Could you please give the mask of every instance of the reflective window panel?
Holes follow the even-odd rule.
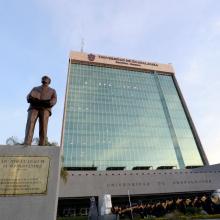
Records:
[[[126,167],[127,171],[137,166],[151,166],[156,169],[159,166],[174,166],[178,168],[183,168],[190,165],[201,165],[203,164],[195,141],[178,94],[173,81],[172,76],[155,73],[139,72],[128,70],[78,64],[71,64],[68,80],[66,99],[63,140],[64,154],[64,165],[67,167],[96,167],[100,170],[104,170],[108,167]]]

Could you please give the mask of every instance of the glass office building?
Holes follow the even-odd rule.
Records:
[[[164,166],[172,166],[178,168],[184,168],[188,166],[200,166],[208,163],[194,126],[176,81],[174,72],[171,65],[154,63],[97,55],[73,52],[70,55],[64,114],[62,137],[62,145],[64,153],[64,166],[75,169],[83,169],[94,168],[98,170],[102,170],[118,168],[129,170],[150,167],[154,169]]]

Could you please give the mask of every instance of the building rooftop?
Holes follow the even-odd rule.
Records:
[[[170,74],[174,74],[175,72],[172,65],[170,64],[163,64],[155,62],[143,61],[125,58],[115,57],[109,56],[90,53],[85,53],[73,51],[71,51],[70,54],[70,59],[71,63],[80,63],[90,65],[95,65],[111,67],[116,68],[128,69],[132,69],[144,71],[155,71],[160,72],[166,74],[166,73]]]

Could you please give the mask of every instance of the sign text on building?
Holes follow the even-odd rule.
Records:
[[[123,64],[138,66],[145,65],[158,66],[158,64],[156,63],[149,62],[136,60],[123,58],[120,58],[108,56],[99,55],[98,57],[101,59],[106,59],[116,61],[116,63]]]

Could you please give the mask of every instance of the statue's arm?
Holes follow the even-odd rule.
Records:
[[[30,103],[30,92],[27,96],[27,102]]]
[[[30,103],[33,101],[33,96],[32,98],[31,93],[33,92],[33,88],[27,96],[27,102]]]
[[[27,102],[33,104],[38,104],[40,100],[39,99],[37,96],[37,92],[35,88],[33,88],[27,96]]]
[[[50,102],[51,107],[55,105],[57,101],[57,95],[55,90],[54,89]]]

